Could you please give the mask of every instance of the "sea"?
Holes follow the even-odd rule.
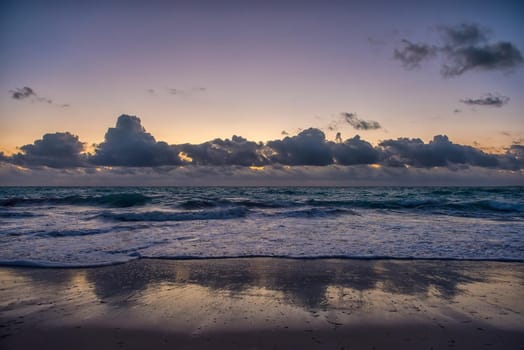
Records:
[[[373,259],[378,258],[524,261],[524,187],[219,187],[0,187],[0,265],[59,267],[83,267],[109,265],[145,258],[182,259],[256,257]]]

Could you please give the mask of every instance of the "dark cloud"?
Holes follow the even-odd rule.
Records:
[[[447,58],[447,62],[442,67],[441,72],[444,77],[451,77],[460,75],[469,70],[508,70],[521,64],[524,60],[520,51],[511,42],[497,42],[497,43],[480,46],[463,47],[446,49],[445,54]]]
[[[409,41],[403,38],[402,43],[402,47],[394,50],[394,58],[400,61],[406,69],[412,69],[420,67],[421,62],[429,59],[435,56],[436,52],[437,51],[435,47],[425,44],[416,44]]]
[[[447,136],[439,135],[433,138],[433,140],[426,144],[421,139],[414,139],[400,138],[396,140],[386,140],[381,142],[380,145],[383,149],[383,157],[382,164],[392,166],[406,166],[430,168],[433,167],[448,167],[459,165],[509,169],[513,170],[521,167],[515,157],[510,154],[502,155],[487,154],[480,150],[470,146],[466,146],[452,143]],[[512,163],[512,159],[516,161]]]
[[[454,108],[453,113],[460,113],[463,112],[459,109],[455,109]]]
[[[460,46],[467,46],[476,45],[487,41],[490,30],[482,27],[475,23],[462,23],[454,26],[440,26],[439,29],[441,31],[445,46],[455,47]]]
[[[426,43],[414,44],[404,38],[402,42],[403,46],[394,50],[394,57],[402,62],[404,67],[409,69],[418,67],[422,61],[435,57],[437,53],[441,54],[443,61],[441,68],[441,74],[445,77],[454,77],[473,70],[510,70],[523,63],[524,59],[519,49],[510,42],[504,41],[489,42],[489,30],[474,23],[464,23],[453,26],[440,26],[439,29],[442,39],[441,45],[433,45]]]
[[[40,96],[34,91],[36,90],[26,86],[22,88],[17,88],[14,90],[10,90],[11,96],[14,99],[19,100],[23,100],[28,99],[32,102],[40,102],[50,104],[54,104],[53,100],[49,98]],[[55,104],[59,107],[66,108],[70,106],[69,104]]]
[[[341,143],[331,143],[332,153],[336,164],[345,165],[370,164],[379,163],[381,152],[369,143],[360,139],[360,135],[357,135],[352,138],[348,139]]]
[[[272,151],[270,157],[271,163],[278,163],[286,165],[325,165],[332,164],[333,160],[331,148],[326,142],[325,135],[320,129],[310,128],[300,132],[297,136],[287,137],[281,140],[268,141],[267,145]]]
[[[265,160],[261,153],[262,144],[259,144],[239,136],[234,135],[231,139],[217,139],[197,145],[186,144],[178,146],[188,157],[192,159],[192,164],[201,165],[229,165],[256,166],[265,164]]]
[[[36,97],[36,92],[35,94],[34,90],[29,87],[26,86],[22,88],[17,88],[14,90],[10,90],[11,96],[13,99],[20,100],[31,97]]]
[[[462,99],[461,102],[468,105],[477,106],[482,106],[501,107],[509,102],[510,98],[506,96],[491,94],[486,94],[486,95],[480,98],[472,99],[473,98]]]
[[[325,134],[320,129],[312,128],[301,131],[297,136],[287,136],[281,139],[257,143],[236,135],[229,139],[217,139],[200,144],[188,144],[170,145],[164,142],[159,142],[142,127],[140,119],[134,116],[120,115],[114,128],[109,128],[105,136],[105,141],[95,147],[95,153],[91,155],[84,152],[84,143],[80,142],[77,136],[67,133],[45,134],[42,139],[21,147],[19,153],[12,156],[0,155],[0,161],[30,168],[47,167],[67,169],[81,167],[88,173],[93,173],[90,168],[101,165],[117,168],[113,173],[131,176],[136,168],[146,167],[158,172],[166,173],[181,165],[197,168],[213,169],[223,175],[229,172],[236,173],[238,167],[248,169],[253,166],[276,169],[280,167],[287,172],[293,172],[295,167],[306,166],[365,166],[371,164],[376,164],[388,169],[401,168],[417,168],[421,169],[444,168],[463,171],[470,167],[498,169],[510,171],[524,169],[524,145],[511,145],[504,154],[490,153],[495,151],[481,148],[478,144],[474,147],[456,144],[450,141],[447,136],[437,135],[428,144],[419,139],[400,138],[395,140],[385,140],[375,147],[357,135],[342,142],[341,132],[337,133],[336,142],[326,140]],[[348,113],[344,115],[354,122],[354,115]],[[193,170],[193,177],[198,174]]]
[[[376,121],[368,120],[363,120],[358,118],[355,113],[342,113],[342,115],[344,119],[344,121],[351,125],[354,129],[361,130],[373,130],[380,129],[381,125]]]
[[[105,141],[98,146],[95,153],[90,159],[92,163],[97,165],[120,166],[133,166],[137,167],[146,166],[179,165],[183,163],[179,156],[179,149],[164,142],[157,142],[153,136],[142,127],[140,119],[135,116],[125,115],[121,115],[118,119],[115,128],[109,128],[105,136]]]
[[[518,159],[521,161],[524,161],[524,145],[514,144],[515,145],[511,145],[508,151],[508,153],[513,155]]]
[[[84,149],[84,143],[80,142],[78,136],[70,134],[69,132],[62,133],[58,132],[53,134],[45,134],[41,140],[37,140],[32,144],[25,145],[19,148],[22,152],[12,156],[12,162],[16,164],[30,167],[37,166],[46,166],[56,168],[64,168],[86,166],[86,156],[82,153]]]

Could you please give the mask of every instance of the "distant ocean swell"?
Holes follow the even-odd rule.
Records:
[[[125,207],[140,206],[150,202],[152,198],[138,193],[119,193],[100,196],[87,196],[87,197],[76,195],[61,197],[41,197],[31,198],[17,197],[7,198],[0,201],[0,206],[7,207],[21,206],[54,205],[70,205],[89,206],[112,207]]]
[[[524,203],[516,202],[486,199],[470,201],[451,201],[444,198],[420,198],[418,199],[397,199],[389,200],[375,199],[363,200],[359,199],[349,200],[324,200],[312,199],[300,201],[278,200],[257,201],[244,199],[238,200],[216,199],[193,199],[183,200],[170,206],[188,210],[199,210],[237,206],[248,208],[261,209],[300,207],[308,206],[315,207],[370,209],[390,209],[407,210],[411,209],[430,210],[456,210],[474,212],[480,210],[500,212],[524,213]],[[15,197],[0,200],[0,207],[23,207],[48,205],[105,207],[114,208],[123,208],[144,206],[152,202],[154,198],[135,193],[121,193],[112,195],[86,197],[80,196],[21,198]],[[18,213],[10,213],[0,211],[0,216],[24,217],[34,215],[28,211],[24,214]]]

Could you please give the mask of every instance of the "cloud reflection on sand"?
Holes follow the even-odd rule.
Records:
[[[87,323],[113,323],[129,327],[146,325],[198,334],[228,326],[234,329],[257,328],[283,328],[307,325],[314,328],[337,327],[354,324],[384,322],[469,322],[473,320],[502,327],[515,328],[523,320],[524,304],[515,299],[524,278],[524,265],[516,263],[437,261],[353,260],[305,260],[255,258],[251,259],[185,260],[174,261],[141,260],[111,267],[83,269],[2,269],[4,283],[2,313],[9,318],[19,314],[36,324],[43,322],[49,325],[74,322]]]

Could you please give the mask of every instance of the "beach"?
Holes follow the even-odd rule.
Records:
[[[319,349],[522,349],[524,345],[524,263],[515,262],[434,260],[237,258],[178,260],[140,259],[122,264],[102,267],[70,268],[0,267],[0,349],[143,349],[286,349],[290,348]]]

